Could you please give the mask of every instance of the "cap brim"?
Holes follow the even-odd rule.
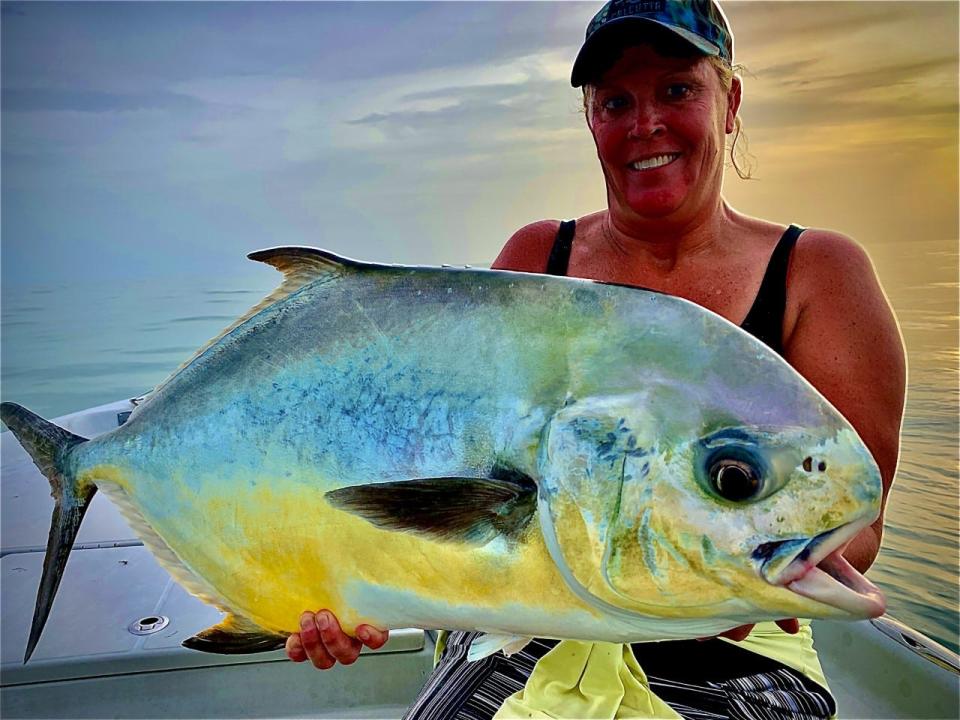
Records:
[[[571,86],[580,87],[590,80],[598,52],[610,38],[612,32],[623,34],[625,28],[631,24],[638,25],[653,26],[667,30],[684,40],[704,55],[719,56],[721,53],[720,48],[698,35],[684,28],[674,26],[652,18],[632,17],[625,17],[612,20],[596,31],[585,41],[578,54],[571,71]],[[627,47],[632,39],[624,37],[616,46]],[[637,44],[643,43],[642,36],[636,38]]]

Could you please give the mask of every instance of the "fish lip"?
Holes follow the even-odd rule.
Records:
[[[844,611],[853,616],[865,618],[879,617],[885,610],[885,599],[881,591],[843,558],[842,553],[857,534],[872,523],[871,517],[846,523],[808,539],[798,538],[762,544],[753,553],[754,558],[762,561],[760,572],[766,581],[773,585],[783,587],[797,594]]]
[[[785,586],[793,592],[808,598],[843,610],[853,617],[865,619],[879,617],[886,611],[886,602],[882,591],[855,569],[842,555],[842,548],[827,555],[817,566],[811,567],[807,572]]]

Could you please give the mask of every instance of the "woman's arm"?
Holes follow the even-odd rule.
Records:
[[[843,556],[860,572],[866,571],[878,555],[882,534],[883,512],[898,460],[900,430],[905,398],[905,357],[899,329],[866,252],[850,238],[828,231],[808,230],[803,233],[791,257],[787,285],[787,309],[783,338],[786,360],[809,381],[839,410],[858,432],[879,465],[883,487],[880,518],[851,541]],[[737,641],[747,638],[754,625],[749,623],[719,635]],[[794,618],[776,622],[786,633],[795,634],[800,627]]]
[[[818,389],[854,427],[873,455],[880,469],[883,486],[882,510],[878,520],[854,539],[844,556],[862,573],[876,559],[882,537],[883,511],[898,462],[901,424],[904,408],[906,375],[904,350],[898,326],[867,254],[857,243],[840,234],[821,230],[808,230],[802,234],[793,253],[788,278],[788,310],[784,331],[785,356],[789,363]]]

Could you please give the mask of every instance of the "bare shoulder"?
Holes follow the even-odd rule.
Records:
[[[803,232],[798,240],[792,257],[791,279],[813,289],[824,286],[834,286],[838,278],[863,281],[873,279],[876,283],[876,274],[868,253],[858,242],[846,235],[830,230],[811,228]]]
[[[808,328],[843,330],[843,336],[855,338],[871,331],[888,335],[898,335],[893,314],[868,254],[860,244],[848,236],[831,230],[809,229],[799,237],[791,259],[788,281],[789,324],[786,330]],[[800,335],[808,338],[812,335],[808,332]]]
[[[785,328],[785,358],[833,403],[858,431],[876,458],[888,488],[896,465],[905,386],[905,356],[898,325],[867,253],[860,244],[843,234],[827,230],[810,229],[800,236],[791,259],[788,282],[788,322]]]
[[[792,254],[788,279],[788,327],[806,315],[814,314],[820,319],[836,313],[849,313],[853,310],[871,310],[876,313],[889,314],[889,307],[873,265],[867,252],[857,241],[839,232],[811,228],[802,233]]]
[[[548,258],[560,224],[559,220],[541,220],[524,226],[515,232],[506,243],[491,266],[494,269],[511,270],[527,272],[543,272],[546,267]]]

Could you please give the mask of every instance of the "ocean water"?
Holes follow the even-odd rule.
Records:
[[[266,267],[261,274],[230,277],[135,278],[108,282],[78,282],[65,285],[3,284],[0,322],[0,395],[49,417],[144,393],[163,379],[202,344],[275,287],[278,275]],[[900,323],[908,350],[909,370],[908,393],[900,467],[888,508],[884,547],[869,576],[888,593],[889,613],[957,652],[958,648],[958,403],[958,372],[957,241],[953,240],[870,249]]]

